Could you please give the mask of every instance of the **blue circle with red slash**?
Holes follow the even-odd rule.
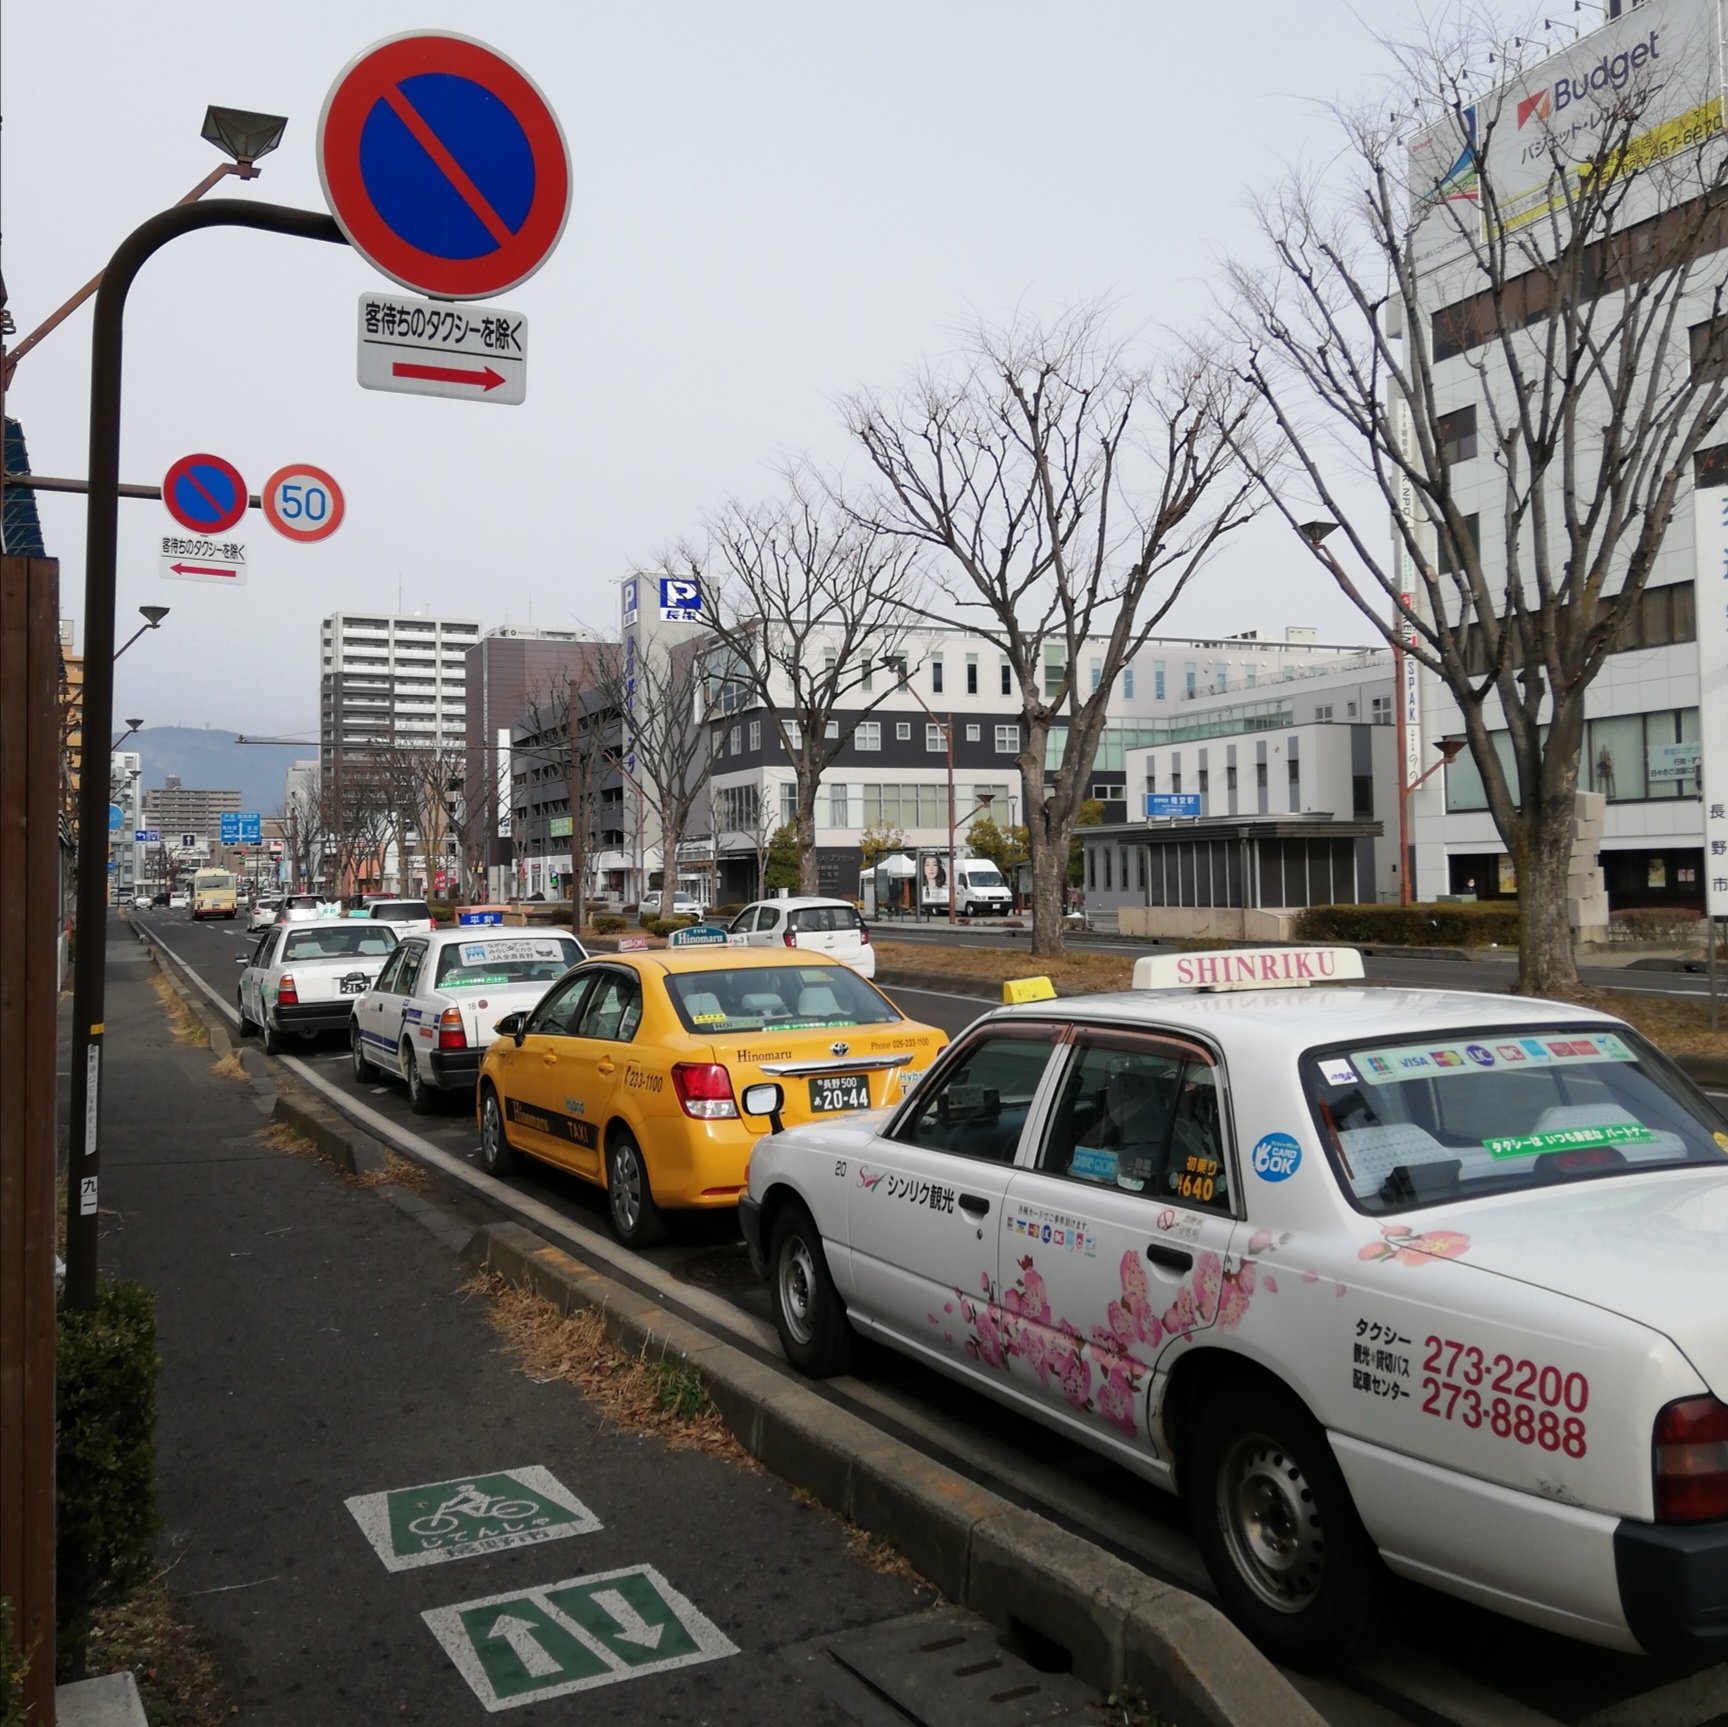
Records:
[[[519,67],[487,46],[453,33],[417,32],[381,41],[358,56],[340,75],[326,99],[318,128],[316,155],[329,209],[354,247],[384,274],[410,288],[443,298],[474,299],[501,293],[532,275],[556,246],[568,215],[571,183],[567,148],[556,118],[539,89]]]
[[[223,458],[205,452],[182,457],[169,468],[162,485],[163,500],[174,519],[187,529],[202,533],[220,533],[234,526],[244,514],[249,504],[247,487],[238,470]]]

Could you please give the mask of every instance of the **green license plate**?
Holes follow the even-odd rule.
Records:
[[[868,1079],[862,1075],[823,1075],[809,1079],[810,1105],[814,1114],[871,1108]]]

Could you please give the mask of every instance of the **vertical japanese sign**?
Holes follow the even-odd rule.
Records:
[[[1403,735],[1402,787],[1410,787],[1422,774],[1422,736],[1420,698],[1420,664],[1412,654],[1401,650],[1397,656],[1400,687],[1398,694]],[[1407,540],[1418,538],[1421,520],[1411,480],[1401,473],[1398,482],[1398,524],[1393,525],[1399,593],[1406,607],[1413,612],[1420,606],[1421,590],[1417,563]],[[1394,425],[1400,451],[1409,454],[1414,442],[1409,405],[1401,396],[1394,404]],[[1413,632],[1406,622],[1398,629],[1401,642],[1408,643]]]
[[[1728,916],[1728,486],[1696,484],[1694,492],[1700,728],[1702,745],[1702,796],[1705,815],[1704,830],[1706,909],[1712,919]]]

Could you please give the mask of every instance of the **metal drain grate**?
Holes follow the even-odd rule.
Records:
[[[719,1289],[750,1288],[759,1286],[760,1281],[751,1267],[747,1251],[742,1244],[693,1256],[676,1267],[676,1275],[682,1280],[702,1286]]]
[[[1002,1647],[995,1629],[961,1608],[946,1607],[864,1628],[825,1635],[782,1651],[782,1657],[865,1727],[1031,1727],[1038,1724],[1078,1719],[1099,1704],[1098,1694],[1071,1675],[1042,1672]]]

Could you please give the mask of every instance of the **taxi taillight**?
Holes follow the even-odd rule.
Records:
[[[440,1016],[437,1043],[439,1050],[461,1050],[468,1047],[463,1020],[459,1009],[452,1007],[444,1010]]]
[[[792,928],[788,927],[784,935],[784,945],[789,948],[797,948],[796,932]]]
[[[1670,1403],[1657,1415],[1653,1446],[1653,1482],[1656,1519],[1666,1522],[1695,1522],[1728,1518],[1728,1406],[1706,1394]]]
[[[858,934],[861,945],[870,945],[871,939],[870,932],[867,925],[861,922],[858,926]]]
[[[278,980],[276,988],[276,999],[279,1006],[288,1005],[298,1005],[297,987],[291,974],[283,973]]]
[[[671,1076],[676,1094],[686,1114],[696,1119],[727,1119],[737,1117],[738,1113],[729,1072],[723,1065],[712,1063],[677,1063],[672,1065]]]

